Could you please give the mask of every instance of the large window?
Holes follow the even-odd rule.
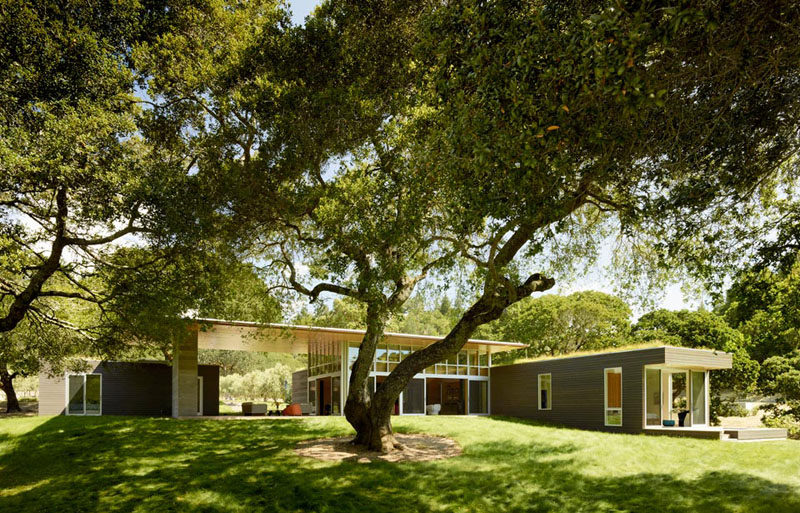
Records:
[[[469,382],[469,414],[488,414],[488,381],[481,381],[473,380]]]
[[[552,407],[552,381],[551,374],[538,374],[538,410],[550,410]]]
[[[67,379],[67,415],[100,415],[102,411],[102,376],[99,374],[78,374],[76,375],[69,375]]]
[[[621,368],[610,368],[604,370],[605,425],[610,426],[622,426],[622,373]]]

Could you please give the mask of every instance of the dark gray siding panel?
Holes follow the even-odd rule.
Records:
[[[103,398],[102,413],[106,415],[170,416],[171,412],[172,375],[170,365],[166,363],[136,362],[100,362],[93,372],[102,373],[102,392]]]
[[[102,415],[113,415],[171,416],[172,372],[169,363],[149,362],[90,362],[88,372],[102,374]],[[40,377],[40,415],[63,414],[65,409],[66,385],[63,376],[49,377],[43,373]],[[199,365],[198,372],[204,379],[203,411],[205,415],[219,415],[219,367],[211,365]]]
[[[308,373],[307,369],[302,369],[304,370],[297,371],[292,374],[292,403],[308,403],[308,388],[307,381]]]
[[[203,416],[214,416],[219,415],[219,366],[215,365],[198,365],[198,375],[203,377]]]
[[[665,348],[648,349],[532,362],[491,368],[491,414],[528,418],[588,429],[602,429],[612,431],[641,432],[643,422],[642,402],[643,365],[664,363]],[[604,368],[622,367],[623,427],[608,427],[604,425]],[[552,410],[539,410],[537,406],[538,374],[552,374]]]

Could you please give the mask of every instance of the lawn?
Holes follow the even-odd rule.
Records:
[[[342,418],[290,420],[221,421],[126,418],[29,417],[0,419],[0,511],[351,511],[356,512],[413,511],[710,512],[800,512],[800,442],[737,443],[598,433],[544,426],[503,418],[409,417],[395,419],[397,431],[446,435],[457,439],[465,452],[455,459],[425,463],[325,463],[297,457],[292,450],[298,440],[346,434],[349,429]]]

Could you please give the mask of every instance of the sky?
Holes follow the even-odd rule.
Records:
[[[311,13],[314,7],[320,3],[316,0],[295,0],[289,2],[290,8],[292,12],[292,22],[297,25],[303,24],[306,16]]]
[[[612,294],[616,291],[613,282],[601,272],[595,272],[589,278],[564,286],[556,286],[551,293],[566,294],[578,291],[589,290],[596,290]],[[699,307],[699,302],[685,297],[680,284],[674,284],[665,288],[661,296],[653,299],[657,307],[673,310],[678,310],[686,308],[695,308]],[[315,0],[295,0],[289,2],[293,23],[298,25],[303,24],[306,16],[310,14],[319,1]],[[633,309],[635,318],[645,312],[637,305],[631,305]]]

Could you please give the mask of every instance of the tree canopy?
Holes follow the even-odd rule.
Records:
[[[509,307],[500,319],[493,324],[493,331],[502,340],[526,343],[528,348],[519,351],[520,355],[509,355],[509,357],[521,356],[525,357],[547,355],[553,356],[583,350],[592,350],[627,344],[631,326],[630,320],[631,312],[630,307],[620,298],[597,291],[583,291],[564,296],[550,294],[535,298],[523,300]]]
[[[267,3],[215,4],[194,32],[156,41],[149,50],[149,90],[162,139],[224,200],[216,211],[242,255],[277,273],[275,283],[315,300],[324,293],[347,297],[364,304],[367,331],[352,371],[345,412],[362,444],[391,450],[390,412],[396,398],[414,373],[458,351],[477,328],[498,318],[509,306],[582,269],[597,256],[597,245],[615,231],[622,257],[616,265],[628,281],[682,270],[705,274],[719,247],[741,245],[743,234],[732,228],[764,205],[759,201],[791,178],[784,165],[797,149],[799,34],[791,28],[800,15],[794,2],[656,5],[645,1],[623,7],[613,3],[503,2],[399,3],[325,2],[302,27],[288,27],[281,7]],[[436,277],[460,280],[472,299],[444,339],[404,359],[371,397],[365,380],[381,335],[421,282]],[[206,45],[210,37],[227,44]]]

